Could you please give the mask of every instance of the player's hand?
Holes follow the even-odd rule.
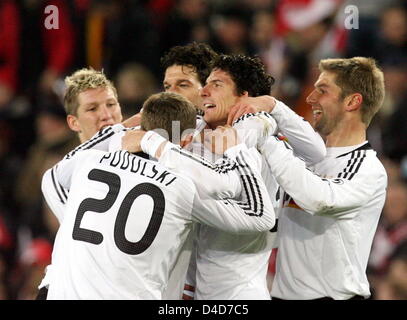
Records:
[[[141,146],[141,141],[146,131],[140,130],[131,130],[126,132],[124,136],[122,138],[122,149],[134,153],[142,151]]]
[[[204,143],[206,147],[214,153],[221,155],[228,149],[240,143],[239,142],[236,130],[230,126],[226,125],[227,126],[218,126],[215,130],[211,131],[206,131],[204,137]]]
[[[235,120],[236,120],[244,114],[260,112],[260,111],[271,112],[274,108],[276,102],[274,98],[270,96],[264,95],[265,96],[251,97],[246,97],[246,96],[239,98],[237,102],[230,110],[228,116],[227,124],[232,125]]]
[[[136,114],[122,122],[123,126],[127,128],[139,126],[141,122],[141,112],[140,112]]]

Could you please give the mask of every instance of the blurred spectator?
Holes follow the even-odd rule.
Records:
[[[184,45],[192,41],[205,42],[209,40],[208,19],[208,15],[209,11],[208,0],[175,0],[175,5],[170,12],[165,22],[161,31],[161,42],[162,40],[160,56],[161,56],[172,47],[176,45]]]
[[[158,91],[158,86],[155,76],[146,68],[139,64],[127,64],[118,73],[115,81],[115,85],[117,89],[118,96],[124,119],[125,119],[139,112],[145,100],[152,94]]]
[[[78,145],[79,141],[74,132],[69,129],[66,122],[66,115],[62,106],[56,102],[47,102],[41,108],[37,116],[36,121],[37,140],[30,149],[28,156],[20,171],[20,173],[15,191],[15,197],[19,205],[19,210],[21,214],[21,225],[27,228],[33,237],[41,236],[53,240],[54,234],[48,228],[47,222],[48,216],[44,216],[41,188],[41,181],[43,173],[61,159],[68,152]]]
[[[369,263],[370,272],[380,276],[387,270],[390,256],[391,256],[395,248],[402,242],[407,239],[407,187],[405,183],[399,181],[397,182],[392,182],[388,187],[386,201],[373,243]]]
[[[327,1],[315,0],[306,1],[298,0],[283,0],[278,2],[276,9],[276,19],[275,32],[280,37],[284,37],[287,47],[281,50],[284,54],[287,66],[285,68],[284,73],[280,80],[278,96],[294,109],[299,114],[309,121],[312,119],[311,110],[304,100],[313,89],[313,86],[319,73],[316,67],[318,61],[324,58],[340,56],[344,48],[344,42],[345,32],[339,8],[342,1],[332,0]]]
[[[369,56],[377,59],[377,55],[376,55],[380,22],[380,16],[386,7],[403,2],[399,0],[377,0],[373,1],[369,0],[346,0],[343,6],[352,5],[356,7],[358,11],[358,19],[359,17],[358,29],[353,29],[349,30],[349,36],[345,55],[346,57],[361,56]]]
[[[12,298],[11,286],[10,279],[10,275],[13,270],[14,255],[15,249],[14,242],[14,238],[9,230],[5,220],[2,215],[3,215],[2,209],[0,209],[0,300],[4,300]]]
[[[388,269],[388,273],[384,278],[378,285],[376,291],[375,300],[407,300],[407,241],[405,241],[398,246],[391,257]]]
[[[10,0],[0,1],[0,109],[5,107],[9,104],[17,89],[18,83],[19,48],[20,34],[20,19],[17,7],[15,1]]]
[[[44,268],[51,263],[52,245],[48,240],[41,238],[37,238],[28,243],[27,247],[23,248],[21,255],[18,262],[18,267],[15,271],[14,278],[15,283],[14,284],[16,292],[16,299],[21,300],[34,300],[38,292],[38,286],[44,275]]]
[[[213,33],[211,38],[210,43],[214,50],[219,53],[230,54],[241,54],[252,55],[256,52],[249,36],[249,32],[251,23],[251,15],[244,9],[237,5],[227,5],[210,18],[211,28]]]
[[[280,93],[281,89],[279,88],[283,76],[286,71],[288,60],[286,56],[287,52],[287,46],[283,38],[276,35],[275,28],[275,18],[273,12],[268,10],[259,10],[254,12],[251,29],[250,30],[250,35],[254,48],[255,52],[260,58],[266,66],[268,71],[276,80],[272,88],[272,95],[279,99],[282,98]]]
[[[385,77],[386,89],[386,97],[383,111],[379,115],[378,121],[372,123],[370,131],[376,130],[381,139],[381,148],[385,155],[399,162],[403,157],[407,155],[407,72],[407,61],[405,56],[403,61],[398,61],[394,59],[394,64],[389,61],[383,64],[383,69]]]
[[[26,0],[20,2],[20,14],[23,18],[21,37],[21,56],[20,71],[19,75],[22,86],[22,91],[32,99],[36,99],[38,96],[52,94],[57,79],[63,77],[72,65],[73,61],[75,46],[74,30],[66,2],[61,0]],[[47,16],[44,12],[47,5],[55,5],[58,9],[58,29],[48,29],[44,24]]]

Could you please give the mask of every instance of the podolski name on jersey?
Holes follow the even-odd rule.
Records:
[[[178,178],[166,170],[162,170],[162,168],[159,168],[151,162],[144,159],[140,157],[135,156],[126,151],[117,151],[113,153],[108,153],[104,155],[99,162],[107,162],[110,166],[124,170],[141,175],[159,182],[167,186],[174,182]]]

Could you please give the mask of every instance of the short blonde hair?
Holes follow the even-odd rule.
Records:
[[[367,127],[369,125],[373,117],[381,107],[383,102],[385,93],[384,78],[383,73],[377,65],[375,60],[371,58],[361,57],[354,57],[347,59],[325,59],[320,61],[319,68],[321,72],[325,71],[334,73],[336,76],[335,82],[342,92],[341,97],[342,99],[351,94],[355,93],[359,93],[362,95],[363,99],[361,110],[362,120]]]
[[[79,106],[79,103],[77,98],[80,93],[85,91],[89,89],[104,88],[111,88],[117,100],[117,91],[112,82],[107,79],[103,71],[98,71],[91,68],[84,68],[75,72],[71,75],[65,78],[66,91],[64,97],[64,106],[65,110],[68,115],[77,115],[77,111]]]

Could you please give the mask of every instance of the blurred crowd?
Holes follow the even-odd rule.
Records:
[[[407,299],[407,1],[398,0],[99,0],[0,0],[0,299],[34,299],[45,266],[50,262],[52,246],[58,223],[43,201],[40,187],[42,174],[79,143],[75,134],[68,129],[61,100],[64,92],[64,77],[77,69],[88,66],[104,71],[117,87],[123,114],[127,117],[139,111],[143,101],[151,94],[162,90],[162,71],[159,64],[159,58],[173,46],[186,44],[192,41],[209,43],[217,52],[226,54],[239,53],[259,56],[276,80],[272,95],[283,101],[306,119],[311,120],[311,110],[305,102],[305,97],[311,92],[318,73],[317,64],[320,59],[330,57],[368,56],[376,59],[385,73],[386,93],[385,104],[368,129],[368,139],[386,167],[389,177],[386,201],[373,245],[368,269],[373,299]],[[53,4],[58,10],[56,29],[47,28],[45,8]],[[271,261],[269,275],[272,282],[273,265]]]

